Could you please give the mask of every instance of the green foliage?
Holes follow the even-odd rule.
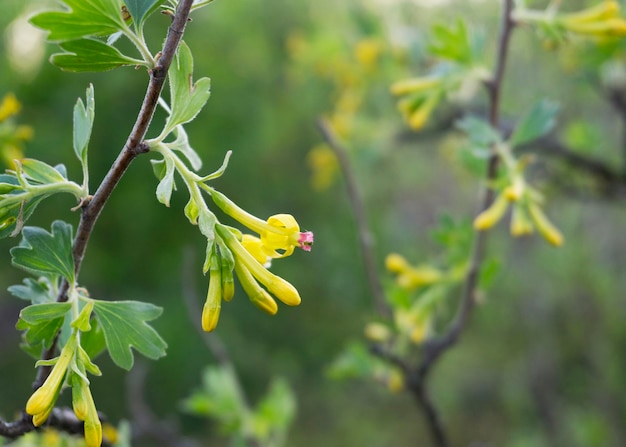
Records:
[[[75,282],[74,265],[72,250],[72,226],[59,220],[52,223],[52,232],[48,233],[43,229],[35,227],[25,227],[22,231],[23,239],[19,246],[11,249],[11,253],[13,265],[21,268],[35,275],[46,274],[56,274],[66,278],[71,285]]]
[[[58,332],[63,324],[66,313],[71,309],[71,303],[47,303],[43,304],[34,304],[23,309],[20,313],[20,318],[16,326],[17,330],[25,330],[24,337],[28,345],[35,347],[41,347],[42,343],[45,348],[50,347]]]
[[[165,355],[166,343],[147,322],[155,319],[162,313],[162,309],[152,304],[133,301],[115,301],[111,302],[99,301],[94,301],[94,308],[96,316],[105,338],[108,351],[113,361],[120,367],[127,370],[131,369],[133,365],[133,356],[131,346],[147,357],[155,360]]]
[[[286,433],[292,423],[296,410],[296,405],[292,390],[284,380],[276,379],[271,383],[267,392],[254,409],[250,409],[244,398],[237,378],[234,371],[228,366],[213,366],[205,369],[203,376],[203,389],[195,392],[182,403],[184,410],[195,415],[214,418],[219,422],[221,431],[225,434],[234,435],[235,442],[240,442],[246,446],[248,439],[255,439],[262,447],[278,447],[286,445],[285,441]]]
[[[200,79],[193,83],[192,79],[193,69],[193,60],[191,52],[188,46],[183,42],[181,42],[171,69],[169,79],[171,102],[171,111],[163,132],[168,133],[172,131],[176,126],[184,124],[194,119],[209,99],[210,93],[210,79],[205,77]]]
[[[540,100],[535,104],[531,110],[524,114],[508,141],[512,147],[523,145],[543,136],[552,130],[556,123],[556,116],[559,110],[559,105],[555,102],[548,100]]]

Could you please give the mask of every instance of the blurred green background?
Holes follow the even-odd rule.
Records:
[[[228,170],[215,186],[244,208],[261,218],[284,211],[295,215],[302,228],[316,232],[314,250],[274,263],[273,270],[297,286],[304,301],[298,308],[281,307],[274,318],[255,309],[239,289],[233,302],[225,304],[217,332],[227,346],[251,401],[262,395],[272,376],[284,376],[295,389],[299,412],[288,437],[287,446],[427,446],[431,443],[417,408],[408,394],[395,394],[369,381],[334,382],[324,372],[348,340],[361,340],[364,324],[374,315],[344,182],[339,179],[324,192],[313,189],[306,154],[321,141],[315,121],[335,108],[338,76],[357,63],[354,52],[360,42],[372,38],[382,49],[376,65],[363,72],[363,95],[348,148],[365,199],[381,275],[385,254],[398,251],[416,264],[438,253],[429,235],[441,214],[470,218],[476,210],[479,183],[448,150],[449,127],[433,125],[420,133],[409,133],[387,89],[392,82],[423,70],[425,37],[431,25],[463,17],[484,30],[488,56],[496,44],[499,1],[318,0],[314,2],[282,0],[248,1],[219,0],[196,13],[185,37],[195,56],[195,77],[212,77],[212,96],[202,114],[187,127],[192,145],[205,160],[204,173],[218,168],[227,150],[234,151]],[[548,193],[547,212],[564,233],[567,244],[556,250],[537,237],[512,241],[504,224],[495,229],[488,248],[502,265],[498,277],[474,315],[461,344],[444,357],[431,376],[431,391],[454,445],[525,446],[626,446],[626,211],[623,191],[610,199],[598,194],[578,175],[554,163],[539,164],[534,175]],[[182,432],[209,446],[229,445],[213,423],[180,412],[180,403],[200,382],[203,368],[215,362],[192,327],[182,295],[184,280],[203,298],[208,281],[201,273],[204,239],[182,214],[187,197],[175,193],[169,210],[154,200],[155,180],[147,156],[138,157],[120,183],[95,228],[79,279],[95,298],[151,301],[166,309],[154,325],[168,343],[168,356],[154,363],[135,357],[147,369],[143,397],[159,417],[179,425]],[[40,41],[32,29],[19,28],[20,18],[45,2],[3,0],[0,96],[13,91],[24,105],[18,122],[34,126],[34,138],[26,144],[26,156],[65,165],[75,180],[81,173],[70,146],[72,106],[91,81],[96,93],[96,121],[89,152],[94,189],[125,142],[145,91],[147,73],[129,67],[101,74],[65,74],[45,61],[55,48]],[[503,97],[503,116],[511,121],[541,97],[562,103],[557,134],[617,170],[623,166],[623,121],[593,85],[586,70],[595,53],[590,47],[545,52],[534,33],[519,29],[514,38]],[[23,303],[8,294],[6,287],[22,281],[22,272],[11,267],[8,251],[18,241],[2,239],[0,263],[0,415],[9,419],[26,401],[34,375],[33,361],[19,349],[20,334],[13,328]],[[92,381],[97,406],[114,421],[129,417],[127,378],[105,355],[97,360],[105,375]],[[30,223],[48,228],[54,218],[77,223],[71,198],[57,197],[42,204]],[[170,19],[156,14],[151,20],[150,46],[158,48]],[[473,106],[479,109],[487,100],[481,92]],[[570,1],[568,9],[595,2]],[[152,136],[164,116],[157,115]]]

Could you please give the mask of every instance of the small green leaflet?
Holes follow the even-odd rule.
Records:
[[[26,307],[20,313],[20,318],[16,326],[17,330],[26,330],[24,337],[29,346],[37,346],[44,342],[44,347],[49,347],[63,324],[64,318],[67,313],[71,308],[71,303],[55,303],[37,304]]]
[[[67,180],[58,169],[36,159],[24,159],[19,162],[18,168],[26,177],[30,184],[46,184],[67,182]]]
[[[511,147],[519,146],[532,141],[546,134],[553,129],[556,123],[556,115],[559,109],[559,104],[553,101],[544,99],[537,102],[530,111],[525,114],[516,127],[509,140]]]
[[[171,113],[167,121],[165,128],[171,131],[178,125],[186,123],[194,119],[209,99],[210,93],[210,78],[200,78],[194,85],[192,76],[193,72],[193,58],[190,50],[184,41],[182,41],[169,71],[169,79],[171,99]]]
[[[21,225],[28,220],[40,202],[50,195],[42,195],[24,203],[20,211],[20,206],[13,208],[10,213],[4,216],[4,218],[8,218],[12,217],[16,219],[14,222],[0,230],[0,239],[9,236],[14,236],[17,228],[17,234],[19,234],[19,230],[17,227],[18,223]],[[21,220],[17,218],[21,216]]]
[[[32,278],[26,278],[23,280],[23,284],[17,285],[13,285],[8,288],[9,293],[18,298],[30,301],[34,304],[50,303],[56,301],[57,296],[53,289],[50,279],[46,277],[41,277],[36,280]]]
[[[456,127],[463,131],[467,134],[469,140],[470,148],[469,148],[473,155],[479,158],[488,158],[492,153],[492,146],[501,141],[501,138],[497,130],[496,130],[486,121],[480,118],[469,115],[456,122]]]
[[[123,54],[116,48],[102,41],[89,38],[85,38],[61,43],[58,45],[67,52],[54,54],[50,57],[52,63],[62,69],[73,72],[97,72],[109,70],[123,66],[143,65],[144,61],[129,57]]]
[[[86,105],[79,97],[73,109],[73,147],[76,155],[83,166],[86,165],[88,143],[90,139],[95,113],[94,86],[90,84],[86,91]]]
[[[74,263],[72,251],[72,226],[64,222],[58,220],[52,223],[52,234],[38,227],[25,227],[22,231],[23,238],[19,246],[15,247],[10,250],[13,265],[36,275],[53,273],[63,276],[71,284],[75,283],[74,268]]]
[[[176,189],[174,178],[175,169],[174,162],[171,158],[165,158],[163,161],[165,165],[164,173],[157,173],[156,169],[164,167],[157,163],[153,163],[153,167],[157,175],[162,174],[162,177],[157,187],[156,192],[157,200],[161,203],[168,207],[170,206],[170,202],[172,191]]]
[[[126,7],[132,18],[135,28],[137,29],[141,28],[143,21],[161,5],[166,1],[164,0],[126,0],[125,3]]]
[[[151,359],[156,359],[165,355],[166,343],[147,322],[156,319],[161,313],[163,309],[152,304],[133,301],[95,301],[95,314],[103,332],[109,353],[115,364],[127,370],[132,368],[134,359],[131,347]]]

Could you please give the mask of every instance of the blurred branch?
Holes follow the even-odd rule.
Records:
[[[425,342],[422,358],[416,366],[409,366],[404,360],[395,358],[378,347],[373,352],[402,369],[406,379],[406,385],[424,414],[433,441],[437,447],[448,447],[450,443],[442,422],[427,389],[426,382],[427,375],[440,357],[458,342],[468,323],[471,314],[475,306],[480,270],[483,262],[487,238],[487,232],[475,231],[473,247],[460,304],[455,318],[445,333],[440,337]],[[500,122],[500,99],[511,35],[515,24],[511,17],[514,0],[503,0],[499,40],[493,77],[486,85],[489,95],[489,119],[491,126],[498,129]],[[499,159],[494,152],[489,159],[479,212],[488,208],[494,200],[494,191],[488,185],[496,178]]]
[[[144,397],[145,383],[148,369],[145,363],[138,362],[127,377],[126,384],[126,396],[132,419],[132,439],[143,438],[151,439],[156,442],[161,446],[180,447],[197,447],[201,444],[193,440],[184,437],[180,435],[178,427],[172,421],[159,419],[155,414],[147,403]]]
[[[353,169],[345,147],[340,143],[335,132],[326,120],[322,118],[318,120],[317,125],[324,139],[337,157],[342,174],[346,182],[349,203],[352,209],[356,224],[358,237],[363,261],[368,281],[370,293],[374,299],[374,303],[377,311],[381,316],[391,317],[391,312],[386,301],[378,270],[376,266],[373,244],[373,238],[369,228],[364,205]]]
[[[193,0],[180,0],[176,13],[168,30],[166,39],[156,66],[149,71],[150,79],[140,111],[125,145],[103,180],[90,200],[81,204],[81,216],[73,246],[74,270],[78,275],[91,233],[98,218],[106,203],[132,161],[139,155],[148,151],[147,146],[142,142],[154,114],[171,63],[182,38],[188,19]],[[4,431],[10,431],[14,438],[31,431],[35,428],[31,421],[32,417],[22,415],[18,420],[12,423],[0,422],[0,435],[4,435]],[[51,372],[52,366],[40,366],[33,386],[35,390],[41,387]],[[42,350],[41,360],[47,360],[53,358],[57,350],[58,334],[50,348]],[[68,283],[64,280],[61,286],[57,301],[61,302],[67,300]]]
[[[6,422],[0,418],[0,436],[12,439],[18,438],[29,432],[43,428],[53,428],[59,431],[74,435],[82,435],[84,423],[77,418],[72,409],[68,408],[60,408],[58,407],[53,409],[46,422],[41,427],[35,427],[32,423],[32,416],[23,411],[19,418],[12,422]],[[109,447],[112,445],[103,438],[102,447]],[[102,414],[101,419],[106,419]]]

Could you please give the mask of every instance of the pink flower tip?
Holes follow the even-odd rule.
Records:
[[[314,236],[313,232],[309,231],[305,232],[301,232],[298,239],[299,247],[305,251],[309,252],[314,241]]]

